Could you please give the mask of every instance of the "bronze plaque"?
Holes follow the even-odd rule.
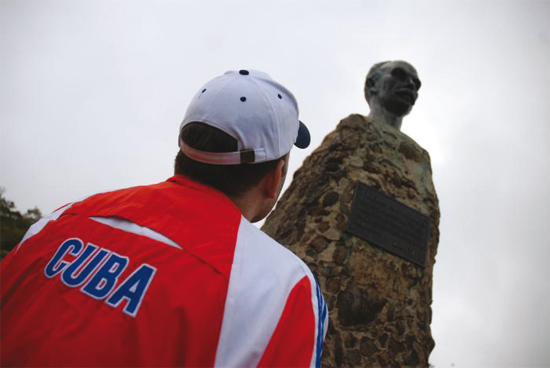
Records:
[[[402,258],[422,266],[426,266],[427,250],[429,238],[430,222],[428,217],[381,192],[359,181],[356,185],[347,231]]]

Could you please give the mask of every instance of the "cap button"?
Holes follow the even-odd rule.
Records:
[[[245,70],[241,70],[240,69],[239,74],[244,75],[249,75],[249,71]]]

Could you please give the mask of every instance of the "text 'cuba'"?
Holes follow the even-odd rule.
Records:
[[[44,269],[45,276],[50,279],[60,274],[60,279],[62,283],[71,288],[80,287],[81,292],[97,300],[104,300],[107,305],[115,308],[124,301],[126,302],[123,312],[133,317],[137,315],[141,304],[156,272],[156,268],[146,264],[139,266],[134,272],[124,279],[120,280],[120,276],[130,263],[129,258],[90,243],[84,248],[82,240],[75,238],[71,238],[64,241]],[[70,262],[65,259],[68,255],[76,257]]]

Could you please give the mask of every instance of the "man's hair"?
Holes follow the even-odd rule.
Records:
[[[371,97],[370,93],[371,85],[369,85],[369,80],[372,80],[372,85],[376,85],[376,83],[380,77],[381,73],[380,72],[380,67],[392,61],[383,61],[385,62],[380,62],[373,65],[369,71],[366,77],[364,89],[364,94],[367,101],[370,106],[370,101]]]
[[[175,174],[183,175],[208,186],[215,188],[230,197],[238,198],[259,183],[270,171],[276,167],[281,158],[271,161],[253,164],[227,165],[216,165],[199,162],[191,159],[180,150],[175,158]],[[180,139],[193,149],[209,152],[234,152],[238,150],[237,140],[221,130],[199,122],[194,122],[186,125],[180,134]]]

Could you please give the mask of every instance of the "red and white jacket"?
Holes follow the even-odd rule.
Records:
[[[137,187],[99,194],[63,207],[32,226],[18,246],[0,264],[1,291],[0,298],[0,366],[211,366],[224,367],[275,366],[319,366],[327,322],[327,308],[314,277],[306,265],[291,252],[270,238],[246,220],[230,200],[220,192],[178,175],[160,184]]]

